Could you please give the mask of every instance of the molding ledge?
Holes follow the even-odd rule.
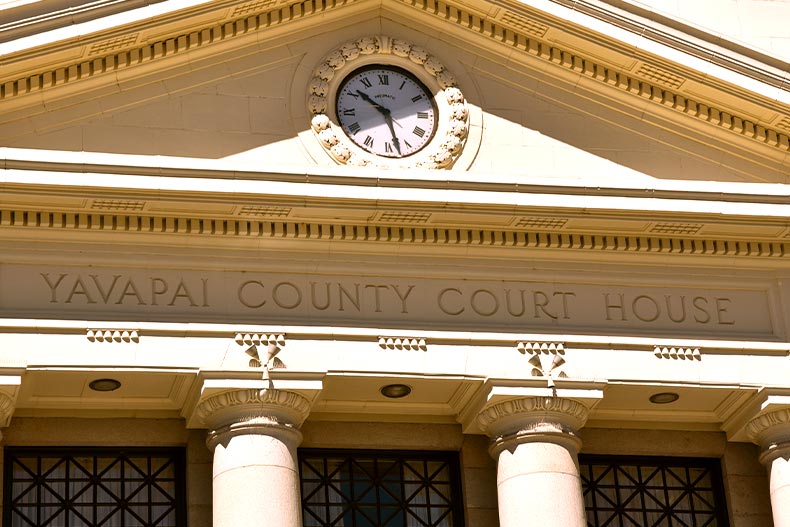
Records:
[[[103,232],[141,234],[165,234],[196,237],[248,238],[266,238],[327,241],[363,242],[381,244],[396,243],[418,245],[501,247],[571,251],[685,255],[750,258],[785,258],[790,255],[790,239],[730,239],[713,237],[635,235],[557,232],[487,228],[473,228],[326,223],[302,221],[271,221],[183,216],[158,216],[146,214],[80,213],[10,209],[0,209],[0,231],[20,230],[29,234],[35,231],[86,233]]]

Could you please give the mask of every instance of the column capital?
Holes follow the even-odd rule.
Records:
[[[483,431],[492,439],[491,454],[496,457],[502,450],[514,448],[519,444],[529,442],[546,442],[560,444],[576,453],[582,445],[576,432],[585,424],[589,411],[586,406],[572,399],[545,396],[547,397],[521,397],[500,402],[484,408],[477,417],[478,423]]]
[[[15,409],[15,403],[14,398],[4,393],[0,392],[0,427],[7,427],[10,423],[10,421]]]
[[[760,462],[767,464],[779,457],[790,460],[790,405],[763,413],[754,418],[747,424],[746,429],[750,439],[761,447]]]
[[[234,436],[249,434],[273,435],[288,443],[301,443],[301,435],[299,428],[309,414],[311,403],[306,397],[295,392],[275,389],[257,389],[251,388],[230,390],[215,394],[202,401],[196,409],[197,416],[210,428],[206,444],[213,450],[218,443],[227,441]]]

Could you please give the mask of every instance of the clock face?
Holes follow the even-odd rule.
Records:
[[[392,158],[402,158],[418,152],[430,142],[436,131],[437,123],[437,110],[431,93],[417,78],[405,70],[394,66],[370,66],[356,70],[342,81],[336,96],[336,116],[343,130],[354,143],[366,151],[376,155]]]

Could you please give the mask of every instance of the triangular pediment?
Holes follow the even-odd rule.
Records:
[[[413,42],[441,61],[454,76],[469,105],[469,134],[462,159],[452,169],[486,174],[638,184],[655,179],[731,181],[787,183],[790,93],[783,88],[783,72],[767,59],[706,41],[700,33],[679,36],[678,30],[613,7],[605,9],[570,9],[559,2],[348,1],[344,2],[176,2],[171,0],[143,6],[92,5],[71,16],[75,24],[62,25],[62,14],[37,5],[9,10],[4,21],[8,35],[19,37],[4,41],[0,119],[0,143],[7,148],[81,151],[255,163],[262,168],[332,169],[338,161],[322,149],[309,124],[310,79],[330,51],[369,34]]]

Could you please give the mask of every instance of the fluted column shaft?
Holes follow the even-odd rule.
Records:
[[[213,476],[213,527],[302,527],[299,474],[296,450],[302,438],[299,428],[309,412],[309,401],[297,393],[271,389],[246,389],[225,392],[212,396],[201,403],[198,410],[210,428],[206,444],[214,451]]]
[[[496,404],[485,409],[478,417],[480,425],[492,439],[490,453],[497,461],[497,480],[500,527],[586,527],[586,522],[577,454],[582,442],[575,433],[586,422],[587,408],[572,400],[553,397],[524,397]]]
[[[752,440],[759,444],[762,450],[760,460],[767,468],[769,472],[769,479],[770,495],[774,527],[790,527],[790,408],[785,408],[760,415],[750,422],[747,429]]]

